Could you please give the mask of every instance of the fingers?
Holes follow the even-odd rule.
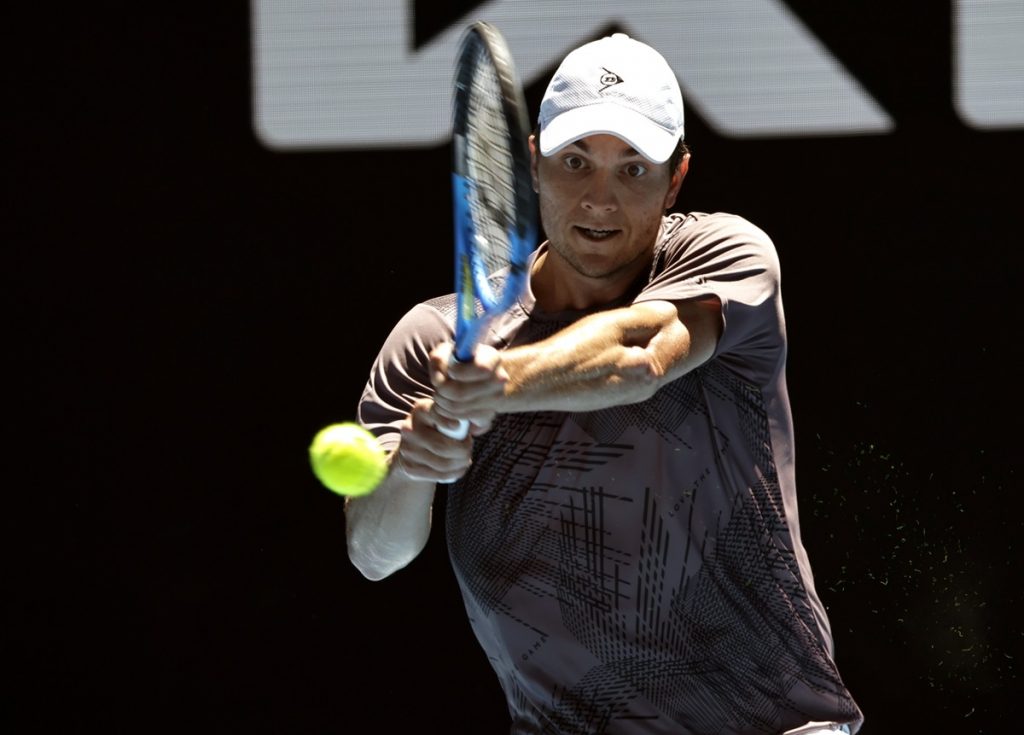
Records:
[[[435,386],[450,382],[455,382],[471,384],[484,382],[507,381],[507,376],[501,364],[501,353],[494,348],[484,345],[478,346],[472,360],[461,362],[453,358],[453,344],[443,343],[434,349],[430,354],[431,380]]]
[[[479,346],[472,361],[460,362],[451,359],[453,345],[443,344],[431,352],[431,380],[435,389],[435,410],[442,416],[448,418],[465,418],[479,428],[489,426],[499,409],[503,398],[508,376],[501,363],[501,354],[489,346]]]
[[[392,468],[415,480],[438,482],[452,482],[466,474],[471,464],[472,438],[489,430],[495,418],[508,378],[498,351],[486,346],[479,347],[472,361],[462,363],[452,359],[452,344],[446,343],[434,348],[430,357],[430,377],[435,389],[433,400],[423,399],[417,401],[403,426],[401,442],[392,457]],[[455,430],[463,420],[470,422],[469,435],[459,440],[443,433],[440,429]]]
[[[456,440],[444,435],[437,429],[442,426],[453,428],[458,423],[437,414],[430,400],[423,399],[417,401],[402,428],[400,445],[392,457],[393,470],[400,471],[411,479],[435,482],[452,482],[464,475],[471,465],[472,437]]]
[[[479,418],[470,422],[469,432],[470,436],[480,436],[488,432],[490,429],[496,416],[495,414],[491,414],[491,416],[486,418]]]

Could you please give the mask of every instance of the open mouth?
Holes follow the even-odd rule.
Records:
[[[592,228],[577,226],[574,228],[585,238],[592,241],[600,241],[608,239],[620,232],[620,230],[611,228]]]

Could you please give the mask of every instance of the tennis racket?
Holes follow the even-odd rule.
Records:
[[[455,241],[455,287],[457,298],[453,357],[457,361],[471,361],[474,349],[490,320],[514,304],[527,283],[528,257],[535,243],[537,231],[536,203],[531,183],[527,105],[507,45],[496,28],[481,21],[470,26],[461,43],[456,63],[453,132],[453,182]],[[470,423],[463,419],[457,428],[443,432],[456,439],[466,438]]]

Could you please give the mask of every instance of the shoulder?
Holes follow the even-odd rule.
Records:
[[[438,344],[449,339],[452,333],[452,317],[448,313],[448,301],[455,303],[452,297],[443,297],[412,306],[396,323],[382,346],[373,364],[360,404],[360,417],[365,425],[387,424],[397,431],[398,423],[407,415],[415,398],[429,396],[432,392],[428,372],[430,351]]]
[[[425,301],[415,305],[405,314],[399,324],[406,323],[431,328],[446,327],[450,329],[454,323],[457,302],[455,294],[449,294]]]
[[[764,272],[778,277],[779,269],[778,255],[773,242],[766,232],[741,216],[722,212],[714,213],[693,212],[686,214],[671,214],[664,218],[654,258],[653,278],[666,271],[682,271],[706,277],[727,272],[736,275],[741,273]]]
[[[457,297],[455,293],[451,293],[446,295],[437,297],[416,305],[408,314],[414,314],[419,318],[424,318],[428,319],[440,317],[445,320],[454,320],[457,306]]]
[[[381,351],[381,358],[401,361],[400,356],[416,356],[422,360],[437,344],[450,339],[454,331],[455,299],[454,295],[448,295],[417,304],[407,311],[394,326]]]
[[[667,249],[677,252],[692,248],[703,250],[710,248],[735,248],[743,245],[775,253],[775,248],[771,239],[765,231],[742,216],[723,212],[710,213],[692,212],[685,214],[671,214],[664,217],[659,242],[659,249]]]

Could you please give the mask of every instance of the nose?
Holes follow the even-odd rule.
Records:
[[[581,201],[581,206],[589,212],[602,213],[616,212],[618,206],[617,198],[613,188],[612,174],[596,171],[588,179],[588,184]]]

